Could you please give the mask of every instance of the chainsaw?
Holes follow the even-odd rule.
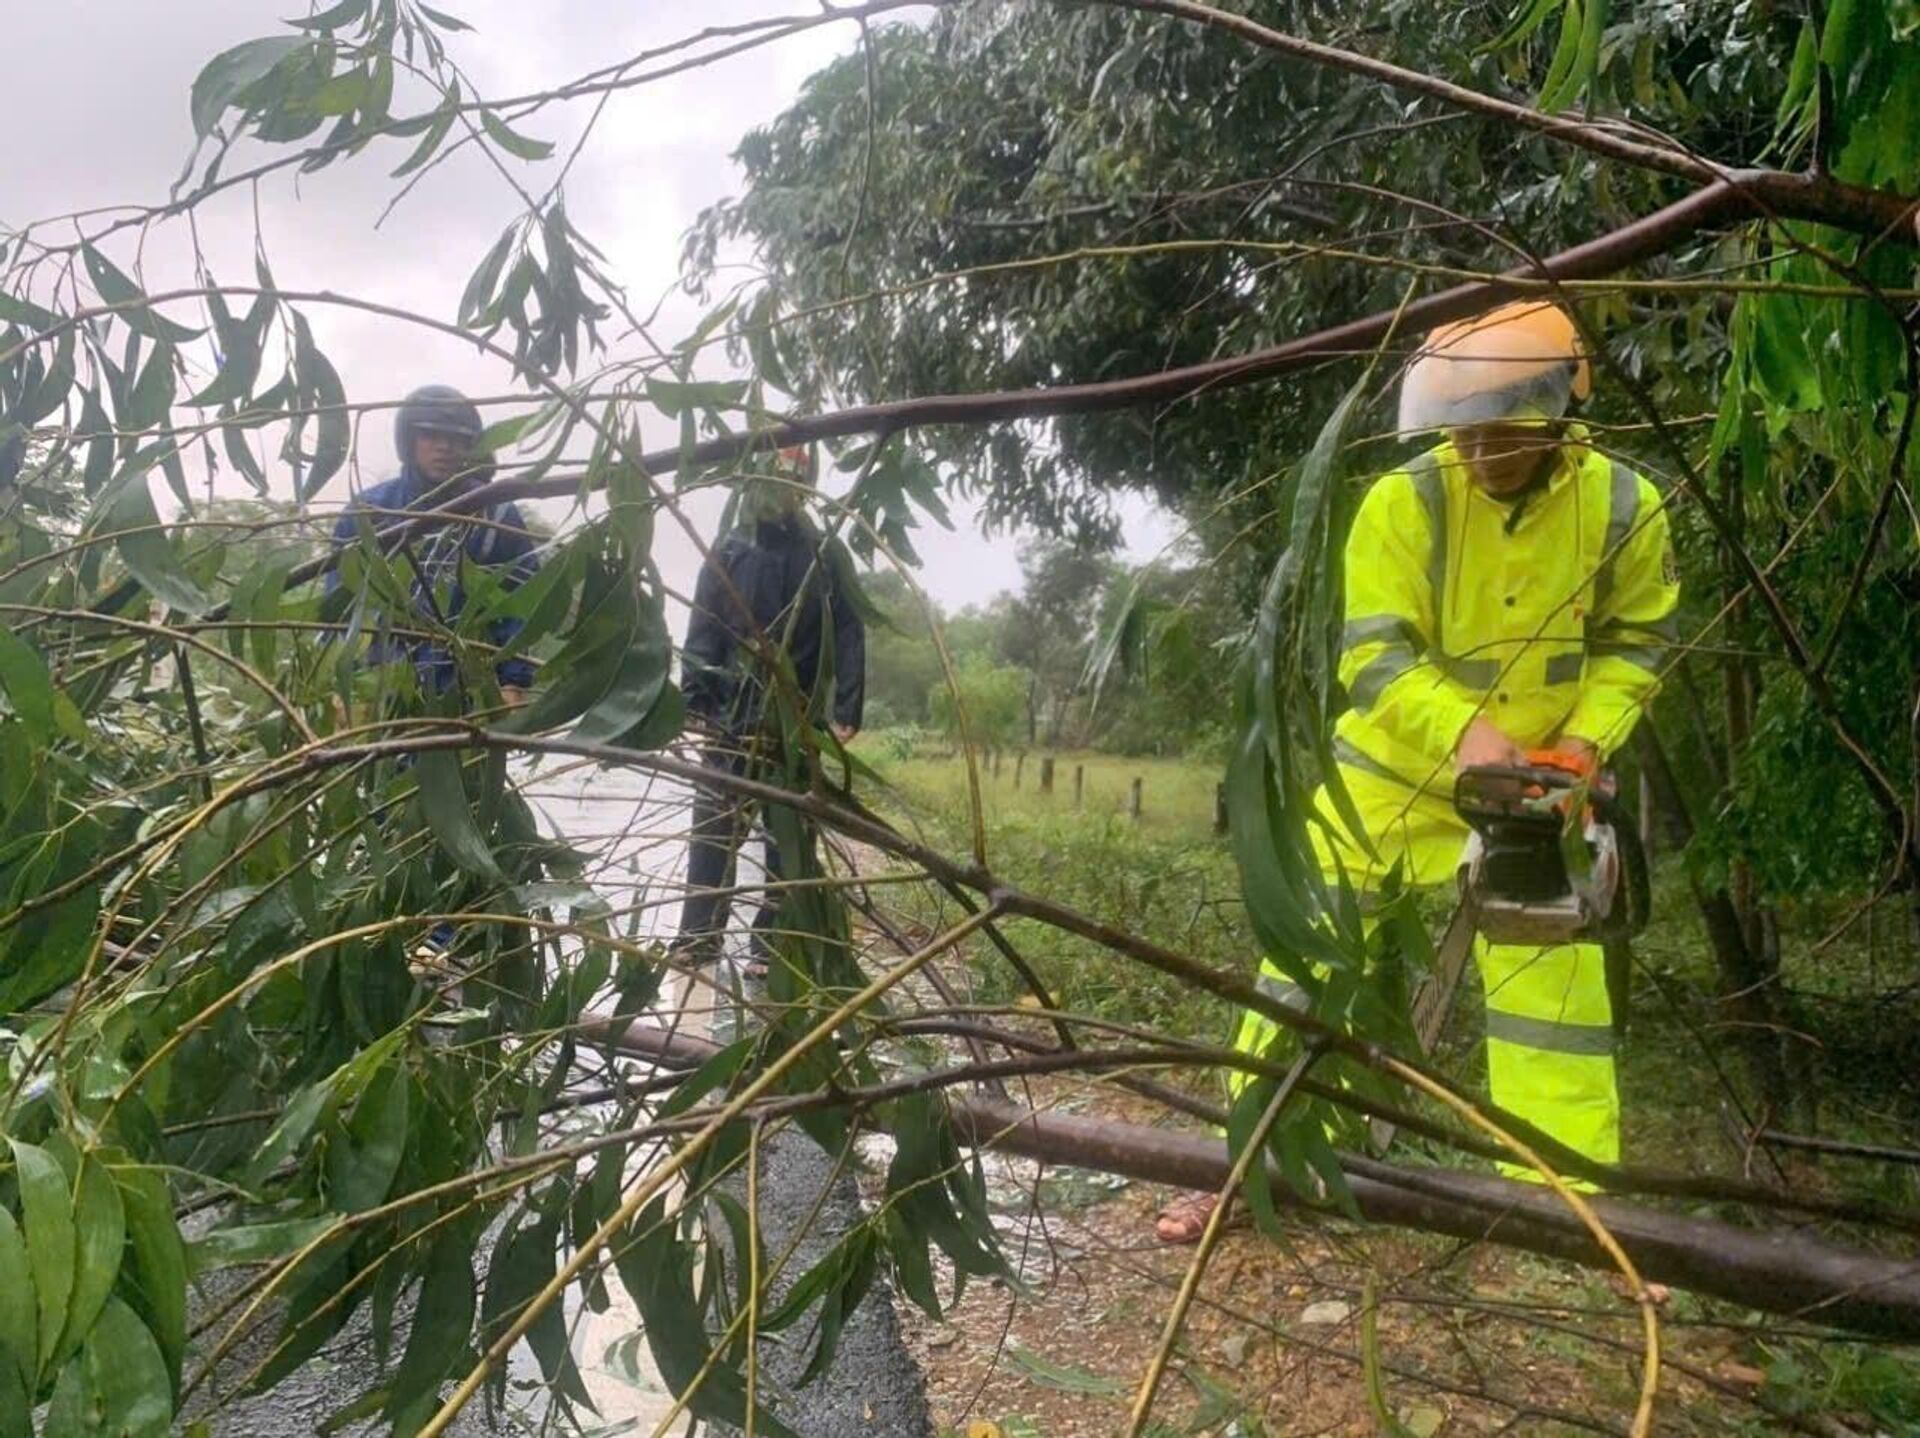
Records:
[[[1649,911],[1647,866],[1630,816],[1622,813],[1610,774],[1584,775],[1553,752],[1535,752],[1523,766],[1482,766],[1461,770],[1454,787],[1454,808],[1471,830],[1456,873],[1463,904],[1471,911],[1477,931],[1492,943],[1550,945],[1582,942],[1603,944],[1632,937],[1644,928]]]

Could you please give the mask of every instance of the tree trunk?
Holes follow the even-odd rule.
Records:
[[[1729,867],[1729,896],[1740,927],[1745,963],[1738,982],[1725,989],[1737,1013],[1735,1021],[1747,1028],[1756,1081],[1771,1113],[1784,1113],[1796,1087],[1788,1082],[1787,1028],[1783,1021],[1777,945],[1765,941],[1775,919],[1758,897],[1751,865],[1744,859],[1735,859]],[[1723,662],[1725,752],[1729,786],[1739,784],[1750,745],[1757,708],[1760,679],[1757,665],[1750,653],[1745,577],[1731,552],[1725,555],[1725,587],[1729,606],[1727,633],[1733,638]],[[1743,540],[1747,523],[1739,461],[1730,456],[1723,466],[1723,504],[1736,535]]]

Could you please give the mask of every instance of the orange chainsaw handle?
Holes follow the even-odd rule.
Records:
[[[1525,757],[1529,765],[1558,769],[1582,779],[1589,778],[1594,774],[1596,765],[1592,756],[1585,752],[1563,749],[1546,748],[1528,750]]]
[[[1611,777],[1600,771],[1596,757],[1588,752],[1551,748],[1527,750],[1527,761],[1530,765],[1554,769],[1570,774],[1581,781],[1591,781],[1591,788],[1611,795]],[[1582,817],[1588,820],[1592,818],[1591,805],[1587,805]]]

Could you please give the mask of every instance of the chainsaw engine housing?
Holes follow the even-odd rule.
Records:
[[[1457,875],[1463,900],[1471,906],[1479,932],[1492,943],[1553,945],[1576,942],[1601,942],[1613,936],[1621,884],[1621,856],[1615,827],[1586,810],[1577,825],[1570,825],[1566,811],[1572,779],[1563,770],[1530,767],[1463,770],[1455,785],[1455,809],[1473,830],[1464,848]]]

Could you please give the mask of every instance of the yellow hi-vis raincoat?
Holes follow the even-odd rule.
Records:
[[[1342,680],[1352,703],[1337,725],[1335,747],[1342,777],[1378,856],[1344,842],[1336,864],[1332,841],[1314,830],[1323,870],[1331,881],[1340,867],[1363,895],[1404,859],[1404,879],[1419,886],[1452,883],[1468,831],[1451,806],[1454,751],[1468,723],[1483,714],[1523,750],[1581,738],[1608,755],[1624,742],[1653,691],[1672,633],[1678,590],[1663,502],[1649,482],[1589,448],[1573,428],[1546,483],[1507,503],[1481,492],[1448,443],[1377,480],[1361,505],[1346,545]],[[1593,1159],[1615,1163],[1620,1149],[1612,1018],[1599,945],[1495,946],[1480,940],[1475,950],[1486,996],[1488,1069],[1492,1100]],[[1248,1010],[1235,1040],[1242,1052],[1268,1052],[1279,1026]],[[1272,996],[1305,1009],[1311,996],[1266,962],[1259,983]],[[1323,796],[1315,806],[1338,828],[1344,828]]]

